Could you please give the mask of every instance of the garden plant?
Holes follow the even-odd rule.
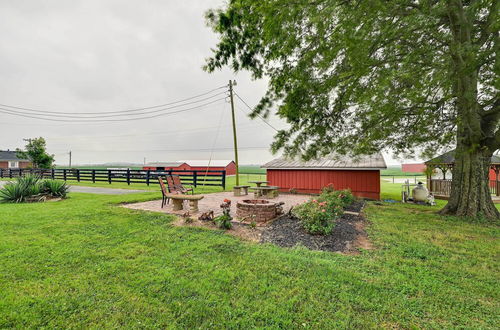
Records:
[[[16,181],[7,183],[0,191],[0,202],[7,203],[39,202],[47,199],[47,197],[56,198],[66,198],[69,188],[66,182],[54,180],[44,180],[39,176],[30,174],[25,176],[16,178]]]

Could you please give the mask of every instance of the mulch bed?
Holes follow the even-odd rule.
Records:
[[[299,220],[291,215],[287,214],[274,221],[262,232],[261,239],[261,243],[271,243],[283,247],[293,247],[299,245],[315,250],[349,253],[357,253],[359,248],[370,248],[367,244],[367,237],[364,228],[367,220],[361,215],[345,214],[337,220],[333,231],[328,235],[312,235],[306,232],[302,227]],[[346,211],[355,212],[360,212],[366,203],[361,200],[355,202],[345,209]]]

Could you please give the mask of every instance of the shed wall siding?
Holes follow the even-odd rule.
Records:
[[[293,188],[298,192],[305,193],[319,193],[323,187],[333,183],[334,188],[339,190],[344,189],[350,189],[355,196],[373,199],[380,199],[380,174],[379,170],[293,170],[267,169],[267,178],[269,185],[278,186],[283,191],[287,191]]]

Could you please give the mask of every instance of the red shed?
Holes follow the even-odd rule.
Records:
[[[269,185],[278,186],[281,191],[288,191],[292,189],[302,193],[319,193],[323,187],[332,184],[336,190],[349,189],[357,196],[372,199],[380,199],[380,170],[387,168],[384,158],[381,154],[377,154],[369,156],[361,156],[356,159],[334,155],[327,157],[310,161],[292,160],[284,158],[276,159],[263,165],[262,168],[267,169],[267,181],[269,181]]]
[[[220,171],[225,170],[227,175],[236,175],[236,165],[234,161],[230,160],[186,160],[182,162],[187,164],[191,170],[205,171],[207,170]]]

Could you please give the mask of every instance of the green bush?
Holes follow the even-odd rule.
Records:
[[[227,229],[227,230],[232,228],[232,224],[231,222],[232,218],[230,216],[226,215],[220,215],[213,220],[216,225],[220,228],[223,229]]]
[[[5,202],[16,203],[20,203],[25,202],[31,199],[37,199],[37,197],[43,198],[41,197],[42,190],[42,185],[39,176],[33,175],[32,174],[17,178],[15,182],[10,182],[5,185],[0,191],[0,201]]]
[[[65,198],[69,188],[65,182],[53,180],[42,180],[39,176],[30,174],[23,177],[16,178],[16,181],[7,183],[0,191],[0,202],[13,203],[18,203],[34,201],[40,201],[44,200],[46,196]]]
[[[43,193],[50,196],[55,197],[64,198],[66,197],[69,190],[69,186],[63,181],[53,180],[45,180],[42,184]]]
[[[300,221],[304,229],[311,234],[319,234],[323,235],[331,233],[335,224],[335,220],[341,212],[341,208],[339,208],[338,214],[332,213],[328,207],[326,202],[319,202],[315,199],[302,204],[294,208],[292,212]]]
[[[343,214],[343,208],[351,204],[356,199],[349,190],[343,190],[337,191],[332,188],[334,187],[326,187],[318,198],[297,206],[293,211],[294,215],[299,218],[304,229],[311,234],[321,234],[323,235],[331,233],[335,225],[335,220]]]

